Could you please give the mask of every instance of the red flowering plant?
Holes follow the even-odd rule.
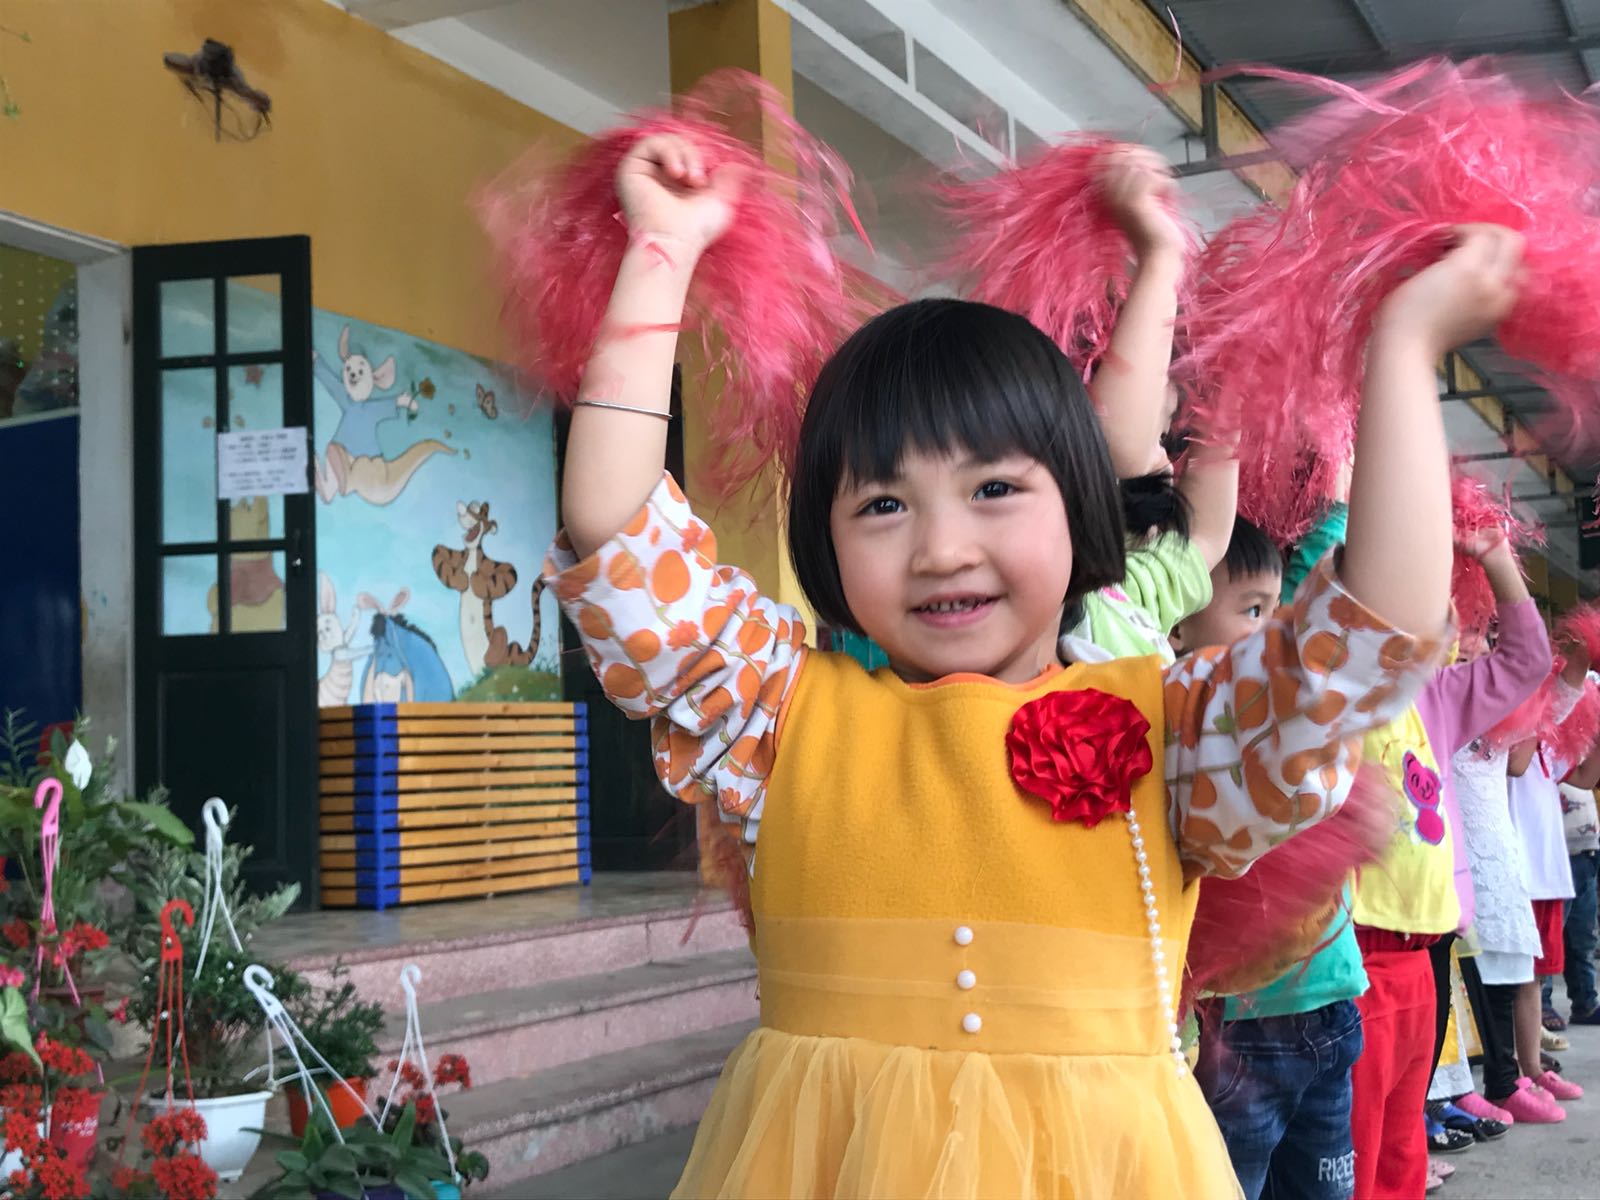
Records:
[[[111,1195],[137,1200],[213,1200],[217,1195],[218,1175],[199,1155],[198,1148],[207,1133],[204,1120],[193,1107],[176,1108],[153,1117],[143,1126],[140,1135],[144,1163],[139,1167],[119,1166],[111,1175]]]
[[[443,1154],[445,1150],[444,1126],[440,1119],[442,1113],[446,1125],[449,1113],[439,1108],[437,1098],[440,1091],[455,1088],[468,1091],[472,1085],[469,1065],[463,1055],[445,1053],[434,1065],[431,1091],[423,1071],[411,1060],[391,1060],[389,1070],[399,1077],[394,1104],[390,1107],[385,1122],[385,1132],[392,1132],[401,1122],[406,1111],[415,1111],[415,1121],[411,1131],[413,1144],[432,1148]],[[448,1140],[460,1184],[464,1186],[487,1177],[489,1164],[482,1152],[466,1150],[461,1139],[451,1135]]]
[[[5,1182],[14,1197],[76,1198],[90,1194],[86,1173],[102,1097],[94,1060],[82,1050],[41,1032],[30,1047],[13,1050],[0,1059],[0,1106],[5,1152],[19,1156],[21,1164]]]
[[[1108,815],[1130,812],[1132,783],[1152,770],[1153,756],[1148,743],[1150,724],[1134,703],[1093,688],[1049,693],[1022,706],[1015,714],[1006,739],[1012,778],[1022,791],[1049,803],[1054,821],[1077,821],[1092,828]]]
[[[0,1036],[16,1048],[31,1051],[35,1034],[43,1030],[56,1042],[87,1052],[103,1063],[111,1056],[110,1019],[127,1010],[114,999],[109,1012],[103,974],[134,915],[125,906],[110,903],[118,884],[137,894],[135,871],[155,848],[192,844],[193,835],[157,791],[143,802],[124,797],[118,789],[113,742],[107,741],[104,755],[92,755],[87,748],[88,720],[50,730],[43,738],[13,710],[0,714],[0,852],[12,867],[13,881],[0,890],[0,988],[25,988],[32,999],[24,1006],[0,991]],[[57,865],[50,886],[55,920],[44,922],[45,881],[40,850],[41,811],[33,805],[39,784],[49,777],[60,782]]]

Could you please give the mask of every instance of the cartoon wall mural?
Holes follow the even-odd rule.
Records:
[[[396,360],[392,354],[375,367],[361,348],[351,348],[349,324],[339,333],[338,348],[341,370],[337,372],[313,349],[313,377],[342,412],[336,428],[315,463],[316,489],[324,504],[351,493],[372,504],[388,505],[400,494],[423,463],[435,453],[454,455],[457,451],[438,440],[428,437],[414,442],[392,457],[386,456],[379,435],[380,429],[404,418],[408,426],[418,415],[418,401],[408,388],[390,395],[396,379]],[[478,384],[480,398],[485,390]]]
[[[490,518],[489,502],[456,502],[457,521],[462,530],[463,548],[458,550],[442,544],[435,546],[432,558],[434,572],[441,583],[461,594],[460,629],[462,646],[469,668],[476,672],[508,666],[517,667],[529,665],[537,649],[541,630],[540,600],[545,586],[542,578],[534,579],[530,592],[532,627],[526,647],[509,639],[507,629],[494,621],[494,602],[514,591],[519,575],[514,565],[490,559],[482,548],[485,537],[498,531],[498,523]]]
[[[328,706],[376,701],[560,699],[556,607],[537,576],[556,527],[554,432],[550,411],[517,397],[509,373],[492,362],[397,331],[318,310],[313,312],[313,489],[316,493],[318,704]],[[165,381],[166,452],[187,466],[167,472],[167,486],[192,494],[186,504],[167,496],[169,512],[202,512],[215,501],[215,435],[209,415],[209,380],[172,370]],[[271,605],[283,605],[281,554],[257,564],[241,557],[231,568],[235,626],[282,628]],[[231,370],[230,411],[235,428],[269,428],[281,421],[281,381],[277,367]],[[215,622],[215,581],[214,577],[168,578],[164,602],[168,631],[203,633]],[[234,537],[279,535],[281,498],[238,501],[231,508]],[[230,325],[275,319],[276,297],[239,282],[229,282]],[[494,559],[480,543],[492,533]]]
[[[454,699],[455,689],[435,641],[400,613],[410,598],[409,590],[402,588],[386,607],[367,593],[358,598],[358,607],[376,609],[370,627],[373,644],[362,679],[361,698],[363,703],[448,701]]]

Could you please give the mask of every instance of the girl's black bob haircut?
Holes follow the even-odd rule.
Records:
[[[834,628],[862,633],[846,602],[831,534],[830,510],[841,483],[888,481],[907,452],[944,453],[963,451],[985,461],[1023,453],[1048,467],[1061,492],[1072,542],[1073,563],[1065,605],[1098,588],[1121,582],[1125,572],[1124,532],[1117,483],[1103,436],[1080,377],[1056,345],[1025,318],[990,305],[954,299],[927,299],[901,305],[871,320],[849,338],[822,368],[806,408],[790,483],[788,522],[790,549],[800,584],[821,621]]]

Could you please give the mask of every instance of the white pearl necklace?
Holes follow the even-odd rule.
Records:
[[[1150,940],[1157,989],[1170,1037],[1170,1050],[1180,1079],[1188,1074],[1188,1063],[1184,1052],[1161,939],[1162,929],[1141,828],[1132,806],[1124,815],[1131,838]]]

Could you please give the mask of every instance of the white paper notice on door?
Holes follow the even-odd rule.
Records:
[[[286,427],[274,429],[218,433],[217,439],[218,498],[231,500],[273,495],[303,494],[309,492],[306,427]]]

